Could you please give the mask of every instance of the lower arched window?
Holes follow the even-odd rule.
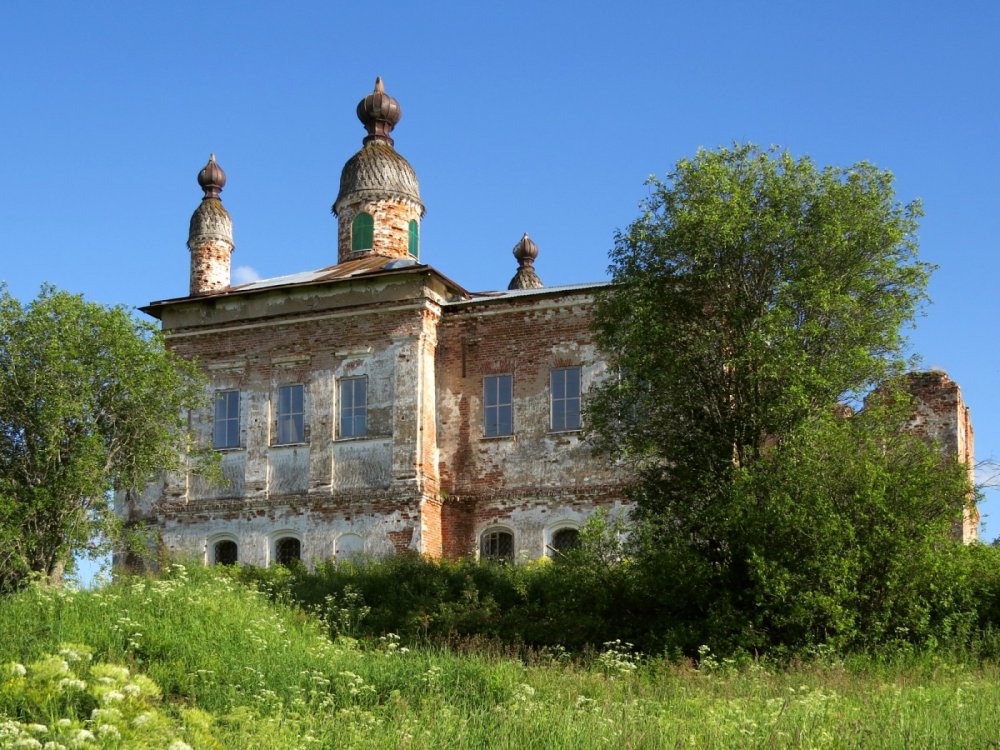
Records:
[[[235,565],[238,561],[238,546],[236,542],[228,539],[224,539],[216,542],[213,548],[213,556],[214,564],[219,565]]]
[[[514,554],[514,541],[513,534],[508,531],[500,529],[494,529],[483,532],[480,541],[480,559],[502,562],[508,562],[513,560]]]
[[[579,531],[575,528],[568,527],[556,530],[552,535],[551,542],[551,546],[553,553],[557,556],[579,546]]]
[[[285,537],[278,540],[275,544],[275,562],[279,564],[287,566],[292,564],[293,562],[301,560],[301,543],[299,539],[292,537]]]

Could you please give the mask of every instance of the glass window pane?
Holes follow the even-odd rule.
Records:
[[[553,399],[560,399],[564,397],[565,393],[565,384],[566,380],[565,375],[565,370],[561,369],[556,369],[551,372],[551,390]]]
[[[504,435],[513,434],[512,423],[512,409],[508,406],[499,408],[499,434]]]
[[[494,406],[497,402],[497,395],[498,389],[497,378],[492,376],[486,378],[484,381],[484,402],[486,406]]]
[[[581,371],[579,367],[565,368],[566,384],[565,392],[567,396],[574,396],[578,397],[580,394],[580,385]]]
[[[566,420],[562,402],[554,402],[552,408],[552,431],[561,431],[566,429]]]
[[[499,377],[499,387],[498,402],[501,404],[510,404],[512,401],[512,377],[509,375],[504,375]]]
[[[353,437],[363,437],[366,433],[366,416],[363,412],[355,415],[354,420]]]
[[[566,401],[564,425],[563,429],[580,429],[580,403],[579,399],[571,399]]]

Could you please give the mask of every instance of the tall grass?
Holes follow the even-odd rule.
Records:
[[[73,746],[69,732],[88,731],[79,747],[254,748],[742,748],[981,748],[1000,741],[1000,670],[993,664],[972,664],[912,655],[879,662],[868,659],[846,662],[827,657],[801,666],[777,669],[760,662],[735,663],[702,650],[700,665],[637,655],[626,643],[608,643],[590,659],[573,659],[557,648],[534,652],[530,659],[415,646],[390,635],[361,643],[345,638],[330,640],[326,623],[211,571],[176,567],[163,580],[129,579],[96,591],[72,592],[36,587],[0,601],[0,714],[0,746]],[[92,656],[67,668],[85,684],[88,695],[72,700],[54,697],[57,683],[47,676],[65,643]],[[117,716],[108,712],[107,693],[117,693]],[[162,697],[141,680],[144,675],[162,691]],[[109,672],[108,663],[128,668],[126,673]],[[115,684],[99,682],[107,674],[117,674]],[[38,686],[50,685],[52,697]]]

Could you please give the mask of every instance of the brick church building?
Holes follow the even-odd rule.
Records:
[[[575,542],[577,530],[598,507],[617,515],[627,513],[626,476],[606,459],[593,454],[581,432],[581,404],[589,387],[607,371],[590,330],[592,303],[603,282],[546,288],[532,266],[539,250],[526,234],[513,248],[518,267],[507,290],[473,294],[421,259],[420,229],[424,210],[415,173],[390,136],[401,115],[400,105],[377,80],[375,90],[360,102],[356,111],[367,132],[361,149],[345,163],[333,211],[337,218],[338,263],[321,269],[231,286],[232,222],[219,197],[227,179],[213,156],[197,176],[204,195],[190,222],[190,287],[188,296],[153,302],[142,310],[160,321],[169,346],[182,356],[196,358],[210,379],[214,396],[212,410],[192,417],[204,441],[220,452],[224,482],[211,484],[189,473],[171,474],[122,506],[126,520],[156,523],[166,552],[218,562],[264,565],[300,558],[304,562],[412,550],[432,556],[536,559]],[[919,406],[914,425],[972,465],[972,429],[958,387],[942,373],[926,373],[912,379]],[[962,523],[962,538],[975,538],[976,518]]]

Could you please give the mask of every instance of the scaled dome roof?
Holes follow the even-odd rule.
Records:
[[[399,198],[409,200],[423,207],[420,197],[418,182],[412,166],[386,141],[379,139],[368,142],[346,162],[341,174],[340,191],[332,209],[336,214],[346,202],[357,199]]]

